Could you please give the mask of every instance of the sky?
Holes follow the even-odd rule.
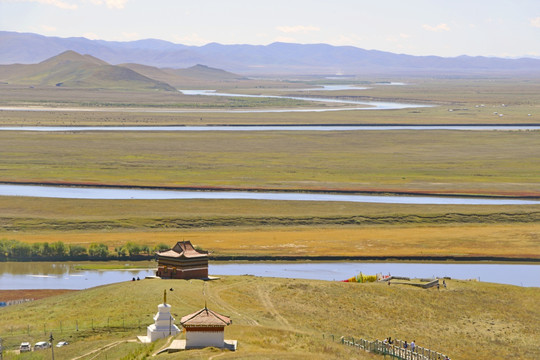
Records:
[[[540,56],[540,0],[287,0],[40,0],[0,0],[0,30],[37,33],[48,36],[77,37],[114,41],[127,41],[152,38],[188,45],[203,45],[209,43],[266,45],[277,41],[307,44],[322,43],[341,45],[415,55],[433,55],[449,57],[464,55],[509,57]]]

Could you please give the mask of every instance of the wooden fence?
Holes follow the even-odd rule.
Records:
[[[356,339],[352,337],[349,338],[341,337],[341,343],[349,346],[353,346],[365,351],[392,357],[396,359],[409,360],[444,360],[447,355],[419,346],[415,346],[414,351],[409,347],[405,349],[403,346],[404,342],[396,339],[394,344],[386,344],[379,340],[371,341],[363,339]]]

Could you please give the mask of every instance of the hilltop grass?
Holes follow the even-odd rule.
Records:
[[[404,191],[479,195],[515,195],[539,194],[536,174],[540,173],[540,164],[533,149],[537,148],[538,132],[423,131],[296,132],[278,132],[125,132],[52,133],[0,132],[1,181],[20,181],[101,184],[132,186],[225,187],[265,189],[381,191],[394,192]]]
[[[52,329],[56,339],[70,341],[71,345],[55,350],[56,359],[70,359],[116,341],[124,341],[143,334],[163,296],[163,289],[175,288],[167,297],[176,319],[203,307],[205,302],[210,308],[233,318],[233,324],[225,329],[225,338],[239,340],[238,352],[226,352],[220,357],[234,359],[298,358],[302,359],[379,358],[331,341],[331,334],[337,341],[342,335],[373,340],[389,336],[409,341],[415,339],[417,344],[447,354],[452,358],[483,360],[497,358],[530,359],[539,357],[540,313],[536,304],[540,302],[540,289],[473,282],[447,280],[448,288],[440,291],[382,284],[359,284],[305,280],[230,276],[214,282],[162,280],[148,280],[109,285],[57,296],[2,309],[0,328],[7,349],[13,348],[23,341],[35,342],[44,339]],[[96,359],[113,358],[114,351],[128,359],[139,359],[163,345],[163,341],[151,347],[133,343],[121,344],[117,349],[94,354]],[[159,356],[163,359],[207,358],[222,353],[214,348]],[[41,359],[47,359],[49,354],[43,351]],[[5,359],[13,359],[8,352]],[[13,326],[14,335],[9,335]]]

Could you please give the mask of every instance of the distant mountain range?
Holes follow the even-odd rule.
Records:
[[[221,70],[201,65],[197,65],[187,69],[175,69],[165,68],[161,69],[145,65],[131,64],[112,65],[91,55],[82,55],[71,50],[69,50],[36,64],[22,64],[0,65],[0,82],[19,85],[69,87],[74,88],[104,88],[113,89],[177,91],[175,87],[193,83],[203,83],[210,80],[214,81],[227,81],[241,78],[240,76]]]
[[[508,74],[521,75],[540,75],[540,59],[525,58],[513,59],[462,56],[450,58],[434,56],[415,56],[372,50],[366,50],[350,46],[333,46],[325,44],[308,44],[275,43],[268,45],[224,45],[213,43],[202,46],[189,46],[153,39],[125,42],[117,42],[76,38],[48,37],[36,34],[0,31],[0,64],[28,63],[37,63],[68,50],[93,56],[112,64],[133,63],[162,68],[185,68],[200,64],[233,72],[239,74],[291,74],[302,75],[311,74],[368,75],[372,74],[385,75],[416,75],[435,76]]]

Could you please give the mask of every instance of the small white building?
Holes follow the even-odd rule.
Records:
[[[223,348],[227,348],[232,350],[236,350],[236,340],[225,340],[224,335],[224,330],[225,326],[230,325],[233,321],[228,317],[210,310],[206,306],[202,309],[189,315],[182,317],[180,323],[185,328],[186,334],[185,349],[211,347]]]
[[[145,343],[149,343],[159,339],[164,338],[170,336],[174,336],[180,333],[180,329],[174,324],[174,319],[171,314],[171,305],[166,303],[166,295],[164,292],[164,303],[158,305],[158,311],[153,318],[154,324],[149,325],[147,328],[147,335],[138,337],[141,342]]]

